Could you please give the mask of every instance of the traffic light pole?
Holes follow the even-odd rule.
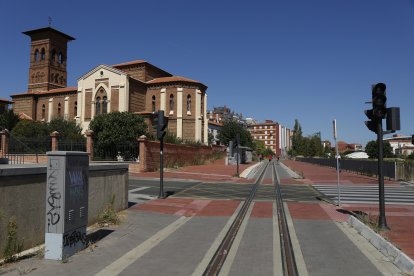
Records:
[[[383,163],[383,139],[382,120],[377,121],[377,130],[378,152],[378,170],[379,192],[379,216],[378,227],[382,230],[388,230],[390,229],[387,225],[385,214],[385,191],[384,186]]]
[[[163,138],[161,138],[160,141],[160,183],[159,198],[165,198],[163,188]]]

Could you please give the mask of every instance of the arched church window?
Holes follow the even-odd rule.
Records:
[[[152,112],[155,112],[156,108],[156,97],[154,96],[152,96]]]
[[[174,111],[174,97],[172,93],[170,96],[170,100],[169,105],[170,113]]]
[[[63,62],[64,58],[62,53],[60,51],[58,55],[58,60],[59,64],[63,64]]]
[[[61,103],[58,103],[58,112],[57,113],[58,117],[61,117]]]
[[[44,119],[45,119],[45,104],[43,104],[42,107],[42,113],[41,118]]]
[[[58,81],[59,75],[57,74],[55,74],[54,82],[57,83],[58,83]]]
[[[56,51],[54,50],[52,50],[51,55],[51,61],[53,64],[56,60]]]
[[[187,98],[187,113],[191,112],[191,95],[188,95]]]
[[[56,74],[52,73],[50,78],[51,80],[52,83],[54,80],[55,75]]]
[[[36,63],[39,59],[39,51],[40,50],[36,49],[34,55],[34,61],[36,61]]]
[[[102,106],[102,113],[105,114],[107,113],[107,97],[105,96],[103,97]]]
[[[101,114],[101,98],[99,97],[97,97],[95,103],[95,114],[97,115]]]
[[[74,104],[74,115],[76,118],[77,114],[77,101],[75,101]]]
[[[41,53],[41,60],[45,60],[45,50],[46,49],[42,48]]]
[[[60,80],[59,78],[60,82],[60,84],[64,85],[62,84],[64,84],[63,77],[64,76],[60,76]]]

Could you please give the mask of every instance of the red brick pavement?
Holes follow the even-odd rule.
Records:
[[[414,260],[414,206],[410,205],[390,205],[386,204],[386,215],[387,223],[391,230],[381,234]],[[308,163],[288,160],[282,162],[298,173],[302,172],[305,176],[304,183],[336,183],[336,169],[325,167]],[[292,217],[308,219],[324,219],[324,214],[317,214],[321,211],[317,207],[308,205],[305,207],[300,203],[289,203],[289,209],[291,209]],[[348,172],[341,172],[340,177],[340,181],[341,185],[352,184],[352,185],[361,184],[367,184],[378,185],[378,179],[374,177],[370,177]],[[379,211],[379,206],[370,204],[345,204],[340,207],[350,211],[362,211],[377,219]],[[386,185],[400,185],[396,181],[384,180]],[[282,183],[286,182],[290,183],[293,180],[285,180],[281,179]],[[335,215],[335,213],[330,212]]]
[[[231,216],[241,201],[227,200],[201,200],[168,198],[151,201],[131,208],[138,210],[188,216]],[[391,229],[385,235],[388,239],[410,257],[414,259],[414,206],[400,205],[386,205],[387,222]],[[323,203],[309,203],[289,202],[288,207],[293,219],[329,220],[338,221],[344,221],[348,220],[348,215],[337,211],[341,209],[356,211],[364,211],[374,216],[378,214],[378,205],[349,204],[340,206],[341,208]],[[233,177],[236,166],[225,166],[221,160],[213,164],[187,167],[174,171],[167,172],[164,177],[196,179],[212,182],[217,182],[221,181],[239,183],[248,181]],[[336,183],[336,169],[300,162],[287,160],[284,163],[297,172],[303,172],[305,179],[281,179],[282,184],[302,184],[307,185],[315,183]],[[378,179],[343,171],[340,176],[342,185],[351,184],[376,184]],[[272,211],[272,202],[256,202],[251,217],[271,217]],[[158,171],[151,173],[142,173],[137,175],[147,177],[159,177]],[[387,185],[398,185],[398,183],[386,180]],[[241,172],[250,165],[240,165]]]
[[[387,224],[391,229],[390,231],[384,232],[381,235],[385,237],[389,240],[411,258],[414,259],[414,205],[386,205],[386,216]],[[379,213],[379,209],[378,205],[366,204],[345,204],[341,206],[344,209],[351,211],[363,211],[371,217],[374,222],[376,221]]]
[[[290,160],[283,160],[283,163],[299,174],[303,174],[305,178],[304,181],[305,184],[312,184],[316,183],[320,184],[327,183],[331,183],[333,184],[337,182],[337,178],[336,169],[327,167],[308,163]],[[340,184],[372,184],[374,185],[379,183],[377,179],[378,178],[361,175],[355,173],[342,171],[340,174]],[[395,181],[385,180],[385,184],[389,185],[392,184],[397,184]]]

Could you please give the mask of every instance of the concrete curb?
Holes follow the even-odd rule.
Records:
[[[304,178],[303,177],[299,175],[287,166],[281,162],[278,163],[282,166],[282,168],[286,170],[286,172],[293,178],[300,179]]]
[[[256,170],[257,172],[257,167],[262,163],[258,162],[260,163],[256,163],[256,164],[249,167],[244,170],[240,175],[241,178],[245,178],[250,179],[254,177]]]
[[[388,259],[402,271],[410,275],[414,275],[414,261],[404,253],[382,237],[376,233],[370,228],[353,216],[349,216],[348,222],[357,232],[365,238],[376,248]]]

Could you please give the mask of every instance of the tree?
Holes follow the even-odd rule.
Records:
[[[237,133],[241,134],[240,135],[240,142],[242,146],[246,146],[252,148],[254,151],[255,147],[250,132],[237,122],[233,120],[229,120],[224,122],[222,127],[218,135],[218,138],[221,144],[228,145],[230,141],[234,140],[235,141]]]
[[[94,138],[95,142],[98,147],[112,147],[119,143],[128,142],[135,142],[138,136],[147,134],[147,125],[144,121],[144,119],[142,116],[129,112],[112,112],[110,113],[97,115],[91,121],[89,127],[94,133]]]
[[[256,140],[254,141],[255,147],[255,149],[256,153],[260,155],[264,155],[266,149],[264,141]]]
[[[302,135],[302,131],[301,126],[298,120],[299,119],[295,119],[294,130],[293,128],[292,145],[292,151],[291,151],[294,156],[300,155],[304,155],[304,148],[305,150],[304,140]]]
[[[12,111],[14,110],[7,110],[2,114],[0,116],[0,130],[2,129],[6,129],[10,131],[14,130],[13,129],[20,120],[19,121],[19,116]]]
[[[47,123],[43,122],[27,120],[20,120],[16,125],[11,132],[14,136],[24,138],[34,138],[45,137],[50,135]]]
[[[50,133],[56,130],[59,134],[59,139],[78,140],[80,140],[84,138],[84,137],[81,132],[82,132],[82,128],[78,125],[77,125],[75,121],[69,121],[65,120],[62,118],[56,118],[52,120],[47,124],[48,132]]]
[[[368,155],[370,159],[377,159],[378,157],[378,146],[377,141],[376,141],[373,140],[368,142],[365,148],[365,151]],[[384,158],[388,158],[393,157],[392,147],[388,141],[384,141],[383,146],[383,156]]]

